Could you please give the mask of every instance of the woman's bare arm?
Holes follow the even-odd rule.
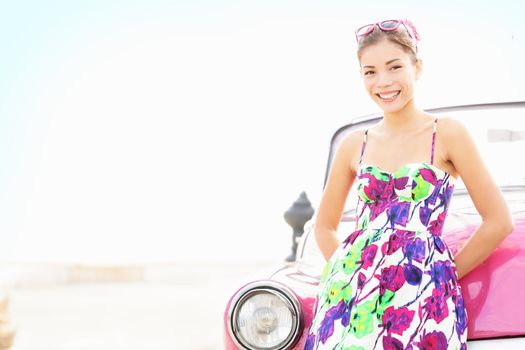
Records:
[[[442,125],[443,137],[447,147],[448,158],[451,160],[463,181],[476,208],[482,218],[482,223],[466,242],[454,258],[459,279],[464,276],[485,260],[513,229],[514,225],[508,206],[501,192],[484,163],[472,138],[465,126],[458,120],[447,118],[441,118],[448,125]]]
[[[343,213],[345,203],[349,192],[354,182],[355,174],[351,166],[353,159],[352,154],[356,154],[356,148],[361,146],[359,139],[365,131],[357,130],[351,133],[343,140],[334,157],[324,191],[321,199],[314,226],[314,229],[316,241],[325,259],[329,260],[339,245],[340,243],[337,238],[337,229]]]

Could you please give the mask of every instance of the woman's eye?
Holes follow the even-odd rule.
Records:
[[[398,65],[396,66],[391,67],[394,69],[395,69],[403,67]]]
[[[373,71],[368,71],[364,73],[364,75],[368,75],[370,74],[368,73],[373,74]]]

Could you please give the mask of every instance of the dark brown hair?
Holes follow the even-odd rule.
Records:
[[[387,40],[397,45],[410,56],[412,63],[415,64],[418,58],[418,52],[416,44],[416,40],[411,37],[403,25],[401,25],[397,30],[386,32],[377,27],[377,24],[373,31],[360,39],[358,43],[357,55],[359,62],[360,60],[364,49],[377,43],[383,40]]]

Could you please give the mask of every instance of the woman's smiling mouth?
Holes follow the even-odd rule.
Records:
[[[400,89],[396,91],[385,93],[381,93],[375,94],[382,99],[383,101],[388,102],[394,101],[399,94],[400,93]]]

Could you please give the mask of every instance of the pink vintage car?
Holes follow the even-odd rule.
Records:
[[[487,165],[501,189],[513,214],[515,229],[490,256],[486,261],[460,280],[467,308],[469,349],[525,349],[525,160],[525,101],[515,102],[469,105],[430,109],[425,111],[438,116],[448,116],[462,121],[469,129]],[[305,226],[305,231],[300,240],[295,261],[282,267],[270,275],[242,286],[229,300],[224,315],[225,349],[302,349],[312,318],[312,310],[319,280],[325,262],[316,244],[312,230],[313,224],[312,218]],[[458,178],[443,231],[443,237],[454,254],[482,221],[462,181]],[[340,142],[348,132],[357,128],[364,128],[376,123],[382,116],[375,114],[354,119],[351,123],[337,130],[332,138],[327,167],[328,172],[332,158]],[[338,230],[341,241],[352,231],[355,225],[355,203],[357,196],[354,187],[349,194],[346,209]]]

